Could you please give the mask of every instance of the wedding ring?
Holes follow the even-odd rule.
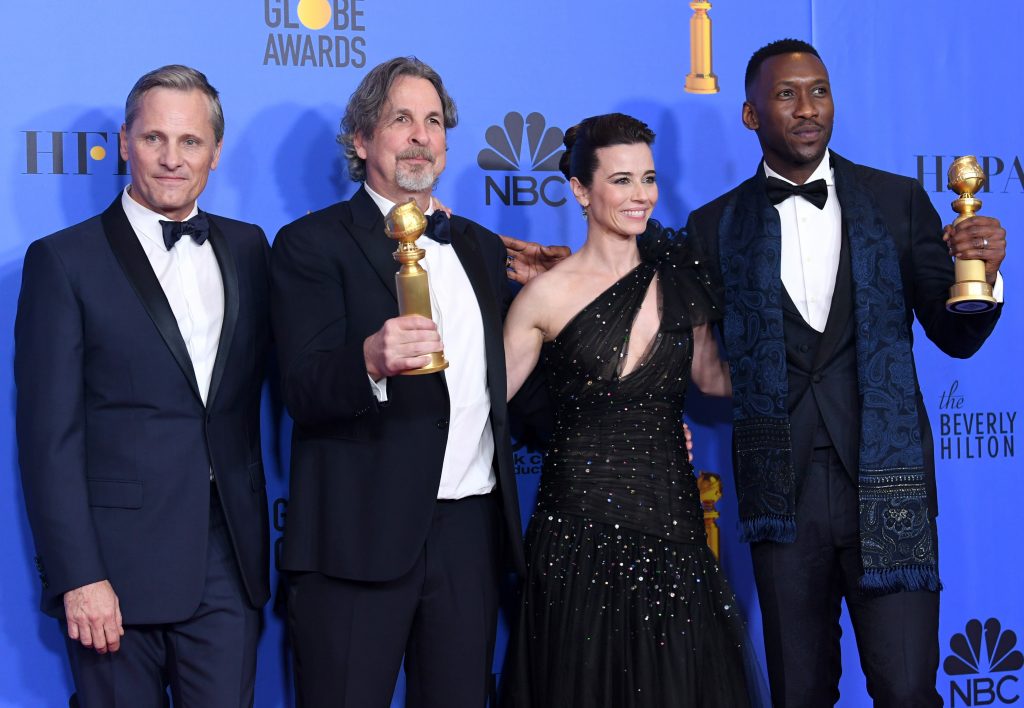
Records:
[[[987,238],[982,238],[982,243],[981,250],[983,250],[987,249],[989,243]]]
[[[505,264],[506,269],[511,269],[514,265],[514,256],[510,255],[506,255]]]

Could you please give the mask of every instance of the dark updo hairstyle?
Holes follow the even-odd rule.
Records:
[[[564,136],[565,151],[560,159],[559,168],[568,180],[574,177],[585,187],[590,188],[598,163],[596,152],[601,148],[617,145],[643,144],[650,145],[654,142],[655,134],[646,124],[633,117],[619,113],[611,113],[587,118],[567,130]]]

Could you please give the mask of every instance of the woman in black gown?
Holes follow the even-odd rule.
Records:
[[[730,395],[729,376],[707,324],[719,317],[703,267],[684,239],[662,232],[640,251],[636,237],[645,231],[658,194],[651,148],[654,136],[644,123],[620,113],[588,118],[567,132],[561,167],[587,220],[587,240],[580,250],[527,284],[515,300],[506,319],[505,338],[509,397],[515,393],[544,353],[556,427],[546,456],[536,508],[527,531],[528,573],[503,682],[505,704],[521,708],[741,708],[752,704],[746,677],[746,635],[735,599],[707,546],[696,481],[687,457],[680,424],[689,379],[708,395]]]

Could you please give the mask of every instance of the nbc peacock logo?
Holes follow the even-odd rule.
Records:
[[[521,172],[558,172],[559,161],[563,153],[563,131],[556,127],[548,127],[546,118],[540,112],[533,112],[524,117],[520,112],[508,112],[501,124],[488,127],[484,136],[487,146],[479,152],[477,160],[479,167],[489,172],[519,173],[500,176],[485,175],[485,196],[487,205],[491,205],[493,198],[507,206],[533,206],[542,202],[549,206],[557,207],[565,203],[564,188],[565,180],[558,174],[541,177]]]
[[[967,622],[964,632],[953,634],[949,643],[951,654],[944,659],[943,668],[950,679],[949,706],[976,706],[997,704],[1008,705],[1017,702],[1020,697],[1017,687],[1020,678],[1014,673],[1024,667],[1024,655],[1017,647],[1017,634],[1009,629],[1004,630],[999,620],[995,618],[990,618],[983,623],[977,619],[972,619]]]
[[[263,61],[263,65],[329,68],[362,67],[366,65],[365,14],[362,8],[363,0],[263,0],[265,25],[270,31],[267,36]]]

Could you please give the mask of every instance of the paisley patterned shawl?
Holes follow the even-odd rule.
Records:
[[[871,196],[857,181],[850,163],[834,155],[834,174],[851,252],[858,377],[861,405],[858,483],[862,566],[861,589],[877,593],[940,588],[929,515],[916,398],[916,379],[896,246]],[[792,542],[796,533],[796,493],[787,402],[788,382],[782,311],[781,230],[778,214],[765,195],[763,168],[741,185],[726,207],[718,231],[721,269],[725,291],[723,334],[730,361],[733,390],[734,460],[743,538],[748,541]]]

